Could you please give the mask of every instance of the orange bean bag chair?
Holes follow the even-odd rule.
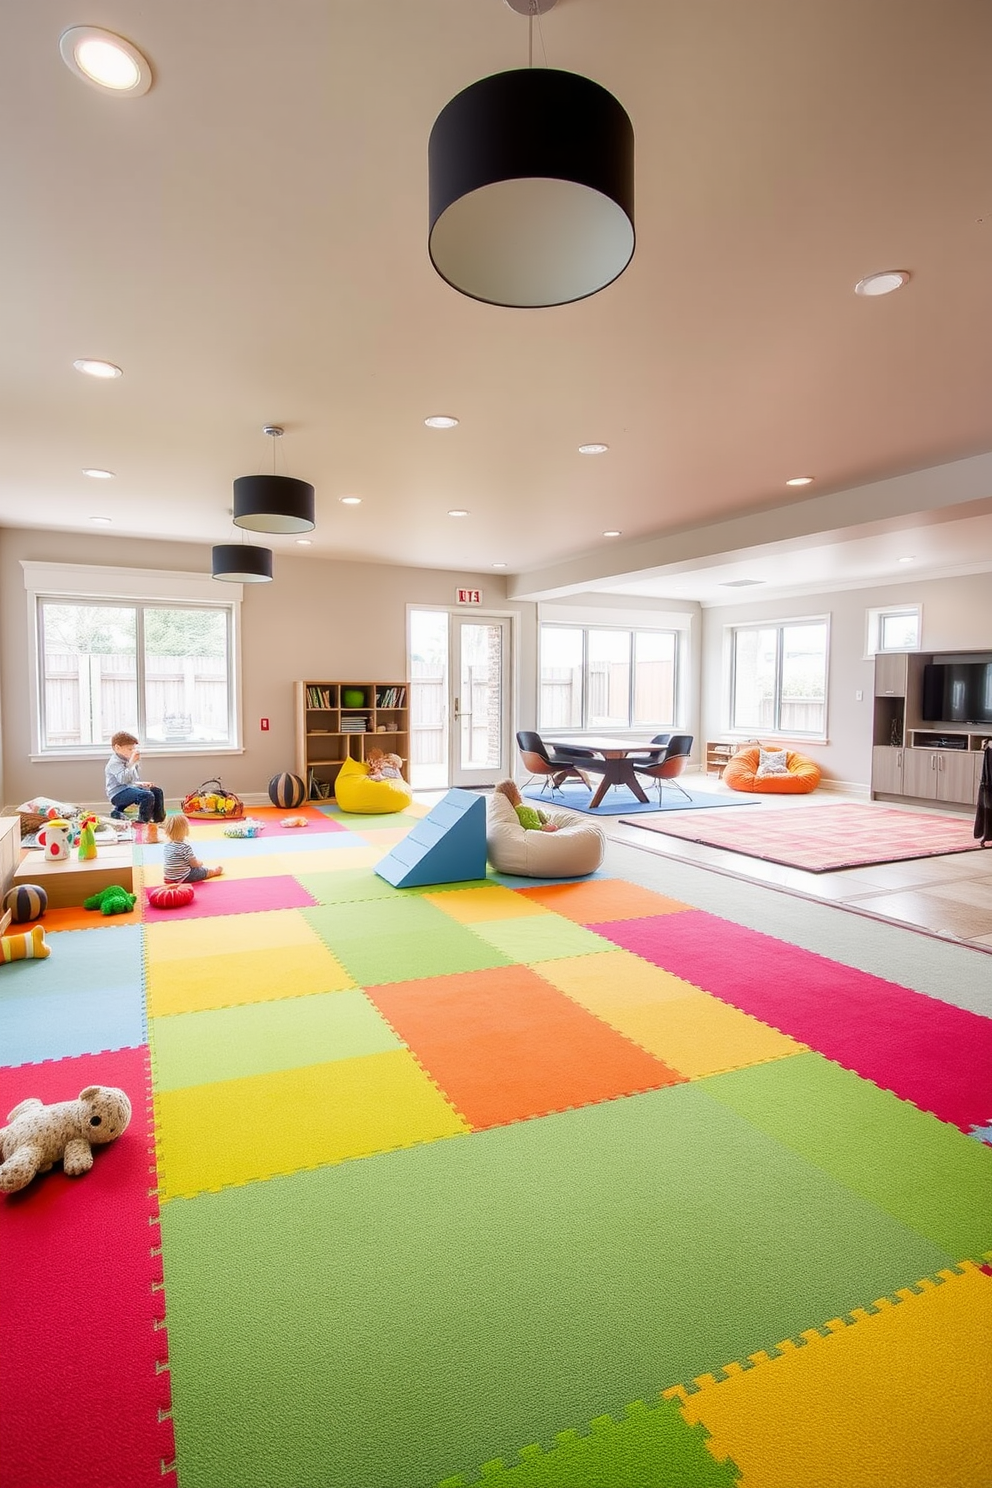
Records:
[[[822,775],[820,767],[811,759],[799,753],[788,751],[786,755],[787,775],[772,775],[756,778],[762,747],[757,746],[743,749],[731,758],[723,772],[723,781],[734,790],[751,793],[807,793],[813,791],[819,783]]]

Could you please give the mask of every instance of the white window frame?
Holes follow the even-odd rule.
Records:
[[[739,631],[778,630],[777,649],[775,705],[776,714],[781,717],[781,683],[782,631],[788,627],[821,624],[825,625],[823,731],[785,730],[779,727],[759,729],[762,738],[797,740],[822,743],[828,742],[828,708],[831,653],[831,617],[829,613],[809,616],[795,616],[727,625],[726,632],[728,657],[726,707],[728,722],[727,731],[735,737],[753,738],[756,729],[735,724],[733,720],[736,662],[736,636]]]
[[[922,604],[903,604],[868,609],[866,613],[866,642],[865,659],[873,659],[876,654],[896,654],[921,650],[922,628]],[[915,643],[909,646],[887,647],[881,644],[884,620],[889,617],[915,616],[917,623],[917,635]]]
[[[593,731],[588,718],[589,696],[589,632],[595,630],[623,632],[630,637],[628,700],[628,721],[625,725],[597,726],[597,732],[609,734],[638,732],[650,728],[670,728],[674,731],[681,729],[684,710],[683,688],[685,631],[677,626],[606,623],[595,620],[549,620],[540,618],[538,630],[537,685],[538,691],[538,730],[552,726],[543,723],[539,713],[541,692],[543,635],[546,630],[579,630],[582,634],[581,724],[561,731],[571,734]],[[636,648],[635,637],[637,633],[673,635],[675,644],[673,692],[675,718],[671,722],[661,719],[633,722]]]
[[[207,575],[177,571],[112,568],[21,560],[28,612],[29,693],[33,750],[29,757],[32,762],[106,757],[106,745],[57,748],[45,748],[42,721],[39,628],[40,600],[53,600],[71,603],[83,600],[114,604],[130,602],[149,605],[206,606],[228,612],[231,642],[229,665],[231,742],[213,747],[195,747],[198,756],[243,754],[242,681],[240,608],[243,597],[243,585],[225,582],[223,595],[218,594],[217,582]],[[169,746],[142,742],[143,756],[190,756],[191,746]]]

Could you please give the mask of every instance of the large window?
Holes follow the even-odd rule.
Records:
[[[69,598],[39,594],[36,598],[40,749],[47,753],[107,747],[114,732],[127,728],[150,747],[214,750],[236,745],[232,656],[232,606]]]
[[[678,631],[668,631],[542,624],[540,631],[540,668],[539,729],[612,729],[646,726],[675,726],[677,706]]]
[[[828,626],[826,618],[752,627],[737,627],[732,630],[731,728],[763,734],[776,733],[824,737],[826,728],[826,689]]]

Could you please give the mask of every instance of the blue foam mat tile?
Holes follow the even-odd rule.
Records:
[[[0,969],[0,1064],[14,1065],[140,1045],[145,1037],[141,925],[131,925],[58,933],[46,937],[52,953],[47,959],[15,962]]]

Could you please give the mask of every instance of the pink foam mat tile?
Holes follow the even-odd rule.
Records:
[[[89,1083],[124,1088],[132,1103],[132,1122],[116,1143],[96,1149],[91,1172],[73,1180],[56,1170],[37,1177],[20,1193],[0,1197],[0,1246],[5,1280],[0,1292],[0,1429],[4,1443],[0,1479],[4,1488],[157,1488],[173,1481],[174,1440],[171,1420],[160,1418],[170,1406],[167,1336],[158,1222],[148,1050],[145,1046],[0,1070],[0,1112],[33,1095],[48,1103],[73,1098]]]
[[[223,876],[193,885],[195,897],[190,904],[174,909],[157,909],[146,902],[144,909],[144,919],[147,924],[163,920],[193,919],[216,916],[226,916],[272,910],[291,909],[315,906],[318,902],[295,878],[287,874],[263,877],[243,878],[226,880]]]
[[[246,809],[245,816],[263,824],[265,837],[284,836],[300,839],[315,833],[339,833],[349,830],[344,824],[310,806],[303,806],[299,808],[251,807]],[[284,819],[304,817],[307,825],[303,827],[288,828],[281,825]]]
[[[992,1020],[702,911],[693,910],[681,914],[589,925],[589,929],[820,1052],[825,1056],[966,1132],[987,1118],[992,1078]]]

